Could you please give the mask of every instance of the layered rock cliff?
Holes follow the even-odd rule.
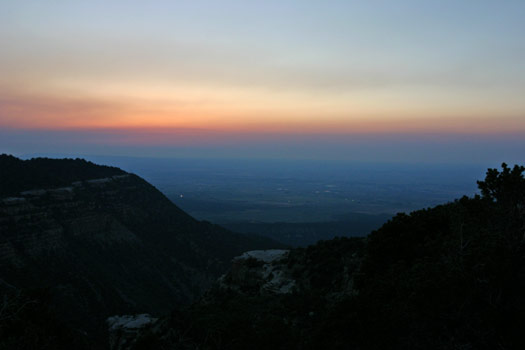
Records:
[[[233,233],[216,225],[197,221],[182,211],[151,185],[137,176],[117,170],[115,175],[72,182],[66,185],[62,183],[49,187],[31,188],[0,199],[0,288],[4,291],[41,288],[50,294],[50,303],[59,316],[78,328],[94,332],[105,328],[105,319],[112,315],[139,312],[145,312],[160,315],[191,301],[202,293],[228,266],[231,258],[249,249],[271,247],[273,242]],[[12,191],[8,188],[3,188],[4,194]]]

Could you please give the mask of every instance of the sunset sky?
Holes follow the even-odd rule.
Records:
[[[2,0],[0,4],[0,152],[23,153],[52,152],[159,155],[164,156],[203,156],[208,155],[256,157],[330,157],[339,159],[422,160],[429,156],[441,160],[506,161],[523,159],[525,148],[525,0],[410,1],[406,0],[328,1],[240,1]]]

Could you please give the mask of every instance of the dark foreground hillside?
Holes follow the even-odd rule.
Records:
[[[397,216],[364,239],[346,238],[327,241],[305,248],[288,251],[254,252],[235,259],[231,268],[199,302],[151,325],[125,346],[130,349],[443,349],[525,349],[525,299],[525,181],[522,167],[507,168],[505,164],[502,171],[491,169],[479,185],[482,195],[471,198],[464,197],[448,204]]]
[[[39,159],[25,161],[9,156],[0,156],[0,293],[0,348],[27,349],[101,347],[107,343],[105,319],[110,315],[143,312],[161,316],[202,294],[227,268],[231,259],[247,250],[274,247],[277,243],[264,239],[236,234],[215,225],[195,220],[177,207],[161,193],[141,178],[115,168],[103,167],[81,160],[61,160]]]

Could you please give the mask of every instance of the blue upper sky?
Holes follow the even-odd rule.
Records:
[[[421,135],[442,135],[475,134],[481,144],[501,147],[510,133],[515,140],[525,129],[525,1],[385,1],[141,1],[8,0],[0,2],[0,126],[7,134],[30,138],[38,132],[43,144],[56,142],[51,132],[82,133],[82,150],[101,148],[121,152],[106,131],[117,129],[128,135],[125,145],[140,147],[166,146],[166,154],[174,154],[177,150],[222,145],[231,153],[265,149],[261,144],[275,145],[277,134],[282,145],[305,134],[325,136],[307,139],[326,148],[331,134],[343,139],[345,135],[371,135],[367,142],[380,135],[387,135],[393,146],[407,139],[426,141]],[[152,130],[171,130],[160,145],[147,133]],[[13,136],[0,141],[0,150],[18,151]],[[186,142],[188,130],[196,130],[202,143]],[[62,143],[79,148],[75,137]],[[514,144],[507,152],[522,150],[523,144]],[[252,142],[251,134],[256,135],[257,143]]]

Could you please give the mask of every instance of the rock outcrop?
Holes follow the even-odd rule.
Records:
[[[265,250],[249,251],[233,259],[231,268],[228,273],[219,278],[216,288],[222,289],[226,291],[234,291],[238,293],[257,295],[261,295],[284,294],[291,293],[296,285],[296,282],[292,276],[292,272],[285,263],[290,250],[281,250],[273,249],[271,250]]]
[[[138,314],[134,315],[112,316],[107,319],[107,323],[109,327],[109,340],[110,350],[124,350],[134,346],[136,342],[139,332],[143,330],[159,319],[155,318],[148,314]]]

